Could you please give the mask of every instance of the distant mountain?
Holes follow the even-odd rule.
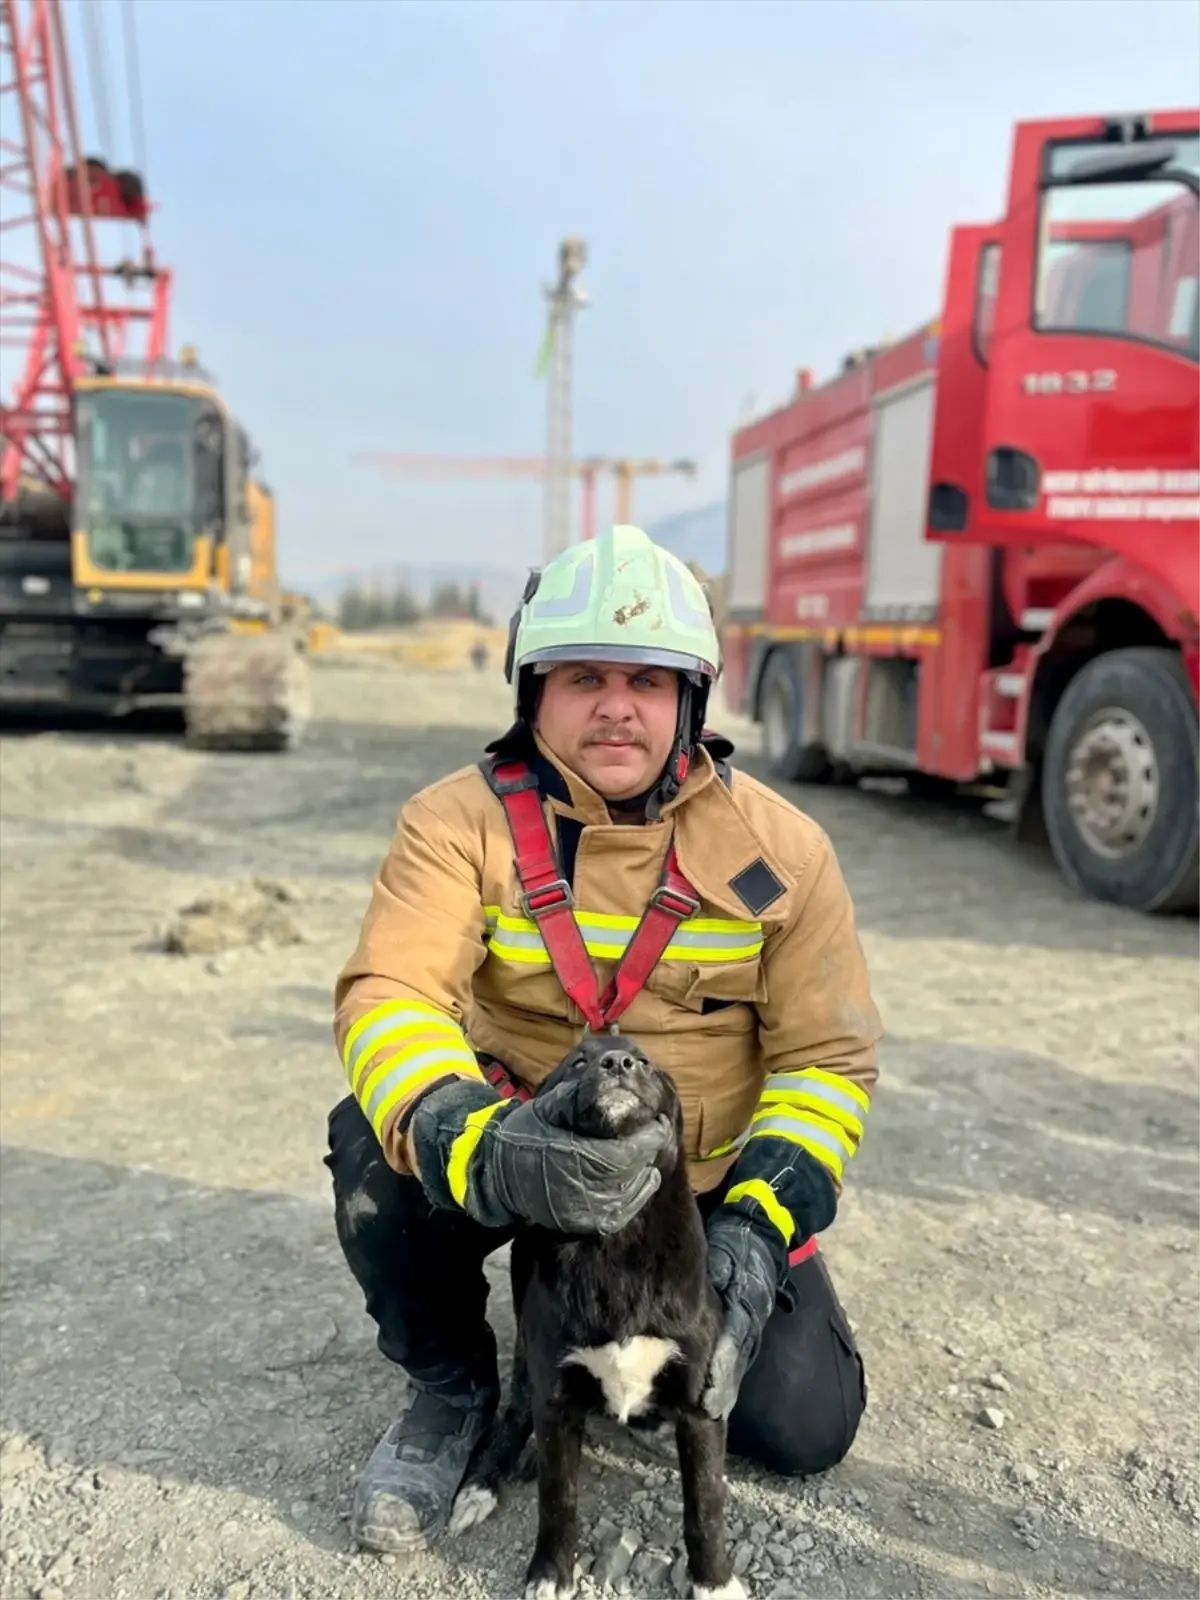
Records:
[[[726,502],[722,501],[705,506],[677,513],[647,525],[646,530],[650,537],[683,560],[696,561],[710,578],[724,572],[726,564]]]

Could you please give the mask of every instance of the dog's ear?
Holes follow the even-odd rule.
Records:
[[[536,1093],[539,1095],[557,1086],[579,1063],[579,1051],[577,1047],[569,1051],[543,1081],[538,1086]]]

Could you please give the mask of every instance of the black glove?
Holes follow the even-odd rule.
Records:
[[[567,1234],[612,1234],[624,1228],[659,1187],[662,1178],[654,1163],[674,1134],[665,1116],[626,1138],[587,1138],[570,1131],[577,1084],[566,1082],[527,1102],[503,1099],[492,1087],[474,1080],[461,1079],[436,1087],[419,1102],[409,1125],[423,1184],[435,1205],[463,1210],[483,1226],[498,1229],[522,1221]]]
[[[833,1181],[824,1166],[799,1145],[770,1135],[751,1137],[733,1169],[726,1197],[707,1224],[709,1277],[722,1300],[724,1316],[700,1403],[713,1418],[729,1418],[742,1381],[758,1352],[764,1328],[778,1302],[790,1309],[793,1304],[788,1285],[788,1255],[835,1219],[837,1200]]]

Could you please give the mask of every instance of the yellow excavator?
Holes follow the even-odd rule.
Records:
[[[140,174],[81,153],[66,30],[59,0],[0,0],[0,95],[12,116],[12,137],[5,139],[5,176],[24,199],[6,223],[0,262],[0,302],[6,351],[24,347],[0,407],[0,706],[80,708],[119,715],[145,707],[179,707],[190,743],[212,749],[288,750],[300,737],[308,716],[308,662],[304,634],[283,603],[276,568],[273,499],[256,477],[249,439],[191,349],[168,355],[171,272],[158,261],[149,241],[150,200]],[[102,237],[119,223],[142,247],[115,263]]]
[[[273,495],[256,477],[250,442],[191,350],[175,362],[166,359],[79,372],[74,385],[74,480],[68,497],[26,483],[0,511],[0,705],[48,705],[121,714],[145,708],[179,707],[190,745],[208,749],[287,750],[299,741],[309,714],[307,640],[292,607],[285,605],[276,567]]]

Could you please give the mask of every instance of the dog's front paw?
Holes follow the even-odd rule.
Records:
[[[457,1495],[447,1527],[449,1535],[459,1535],[478,1525],[487,1519],[497,1507],[497,1496],[492,1490],[481,1484],[468,1484]]]
[[[725,1584],[717,1586],[703,1586],[693,1582],[692,1591],[693,1600],[747,1600],[746,1590],[740,1578],[734,1574]]]
[[[527,1578],[524,1594],[524,1600],[574,1600],[577,1590],[581,1569],[576,1565],[569,1578],[565,1579],[554,1571],[546,1572],[539,1567],[537,1571],[531,1566]]]

